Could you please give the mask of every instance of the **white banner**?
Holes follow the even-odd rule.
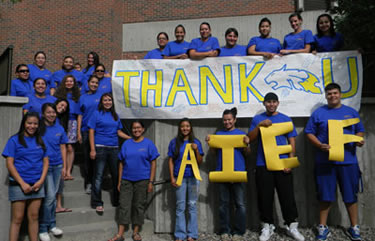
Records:
[[[238,107],[238,117],[251,117],[265,110],[262,104],[264,95],[269,92],[275,92],[279,97],[279,111],[291,116],[308,116],[319,106],[326,103],[324,92],[324,87],[327,83],[334,82],[341,86],[343,95],[343,103],[359,110],[362,90],[362,59],[360,53],[353,51],[312,54],[296,54],[281,57],[277,56],[270,60],[257,56],[208,58],[199,61],[185,60],[122,60],[114,61],[112,83],[116,109],[121,118],[162,119],[179,119],[183,117],[196,118],[221,118],[223,110],[234,107]]]

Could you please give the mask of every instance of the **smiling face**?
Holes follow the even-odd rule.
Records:
[[[29,78],[29,71],[28,67],[24,66],[21,66],[17,73],[18,73],[18,78],[22,80],[28,80]]]
[[[89,66],[95,65],[94,64],[94,56],[91,54],[89,54],[87,58],[87,62]]]
[[[275,113],[276,113],[279,103],[279,101],[275,100],[266,100],[268,101],[264,101],[263,104],[265,106],[267,114],[270,115],[274,114]]]
[[[229,33],[225,36],[226,40],[226,46],[229,47],[233,47],[235,46],[238,39],[238,37],[235,32],[231,32]]]
[[[135,139],[137,139],[141,138],[144,132],[144,129],[140,123],[136,122],[135,121],[132,125],[132,134]]]
[[[327,16],[323,16],[319,18],[318,23],[319,30],[324,34],[328,34],[330,33],[331,23],[328,17]]]
[[[34,84],[34,88],[36,93],[40,95],[44,94],[44,93],[46,89],[46,82],[42,79],[37,79]]]
[[[102,66],[98,66],[95,71],[95,75],[100,79],[102,79],[104,77],[105,71],[103,67]]]
[[[202,39],[206,39],[211,35],[211,31],[210,27],[206,24],[201,24],[200,29],[200,34]]]
[[[34,135],[36,132],[37,131],[39,122],[37,117],[33,116],[31,116],[27,118],[24,125],[25,129],[24,135],[29,137]]]
[[[67,77],[67,79],[65,81],[65,88],[69,90],[70,90],[74,87],[75,81],[73,77]]]
[[[183,121],[182,123],[181,121],[180,127],[179,125],[180,131],[183,136],[188,138],[191,132],[191,126],[189,122],[187,121]]]
[[[35,58],[35,63],[39,68],[43,68],[45,64],[46,60],[46,58],[44,54],[43,53],[39,53]]]
[[[232,114],[227,114],[223,115],[223,122],[224,128],[228,131],[233,130],[235,127],[236,120],[233,116]]]
[[[96,92],[96,91],[98,88],[99,82],[98,78],[94,77],[93,78],[92,77],[88,83],[89,90],[92,92]]]
[[[72,70],[74,66],[73,59],[71,58],[66,58],[65,60],[64,58],[63,65],[64,69],[67,70]]]
[[[177,29],[176,27],[175,33],[175,37],[177,41],[178,42],[182,42],[184,41],[185,33],[184,29],[182,27],[178,27]]]
[[[297,17],[298,16],[294,16],[289,19],[289,20],[291,27],[294,31],[295,32],[299,32],[301,29],[302,24],[302,20]]]
[[[337,108],[341,106],[341,99],[342,95],[340,91],[337,89],[333,89],[326,91],[325,98],[326,96],[327,103],[330,108]]]
[[[105,110],[109,111],[111,108],[113,104],[113,101],[111,97],[109,96],[104,96],[102,99],[102,104]]]
[[[67,106],[68,106],[67,102],[63,101],[60,101],[56,106],[57,113],[61,114],[65,112],[67,110]]]
[[[56,112],[52,107],[48,106],[43,113],[43,116],[45,120],[47,125],[51,125],[55,122],[56,118]]]
[[[259,32],[263,38],[267,38],[269,35],[271,31],[271,26],[269,22],[265,21],[264,22],[263,21],[259,27]]]
[[[162,50],[166,45],[168,43],[168,39],[166,35],[164,34],[160,34],[157,39],[158,45]]]

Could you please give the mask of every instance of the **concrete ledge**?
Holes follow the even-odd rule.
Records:
[[[22,105],[27,103],[28,101],[28,97],[24,97],[8,96],[0,96],[0,104],[18,104]]]

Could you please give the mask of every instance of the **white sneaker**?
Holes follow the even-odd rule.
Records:
[[[273,224],[263,223],[263,227],[261,231],[261,235],[259,236],[259,240],[261,241],[265,241],[269,240],[274,233],[275,227]]]
[[[42,232],[44,233],[39,233],[39,237],[40,241],[51,241],[49,234],[46,232]]]
[[[305,239],[303,235],[298,231],[298,222],[294,222],[292,223],[288,226],[286,226],[286,233],[290,236],[294,238],[295,240],[300,241],[304,241]]]
[[[59,236],[63,234],[63,230],[59,229],[61,228],[53,227],[55,228],[50,229],[50,232],[55,236]]]
[[[91,193],[91,189],[92,185],[91,184],[87,184],[86,189],[85,190],[86,194],[90,195]]]

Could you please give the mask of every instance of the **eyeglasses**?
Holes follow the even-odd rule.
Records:
[[[167,40],[167,38],[158,38],[159,42],[161,40]]]
[[[106,72],[103,70],[96,70],[96,72]]]
[[[20,73],[29,73],[29,70],[25,69],[17,71]]]

